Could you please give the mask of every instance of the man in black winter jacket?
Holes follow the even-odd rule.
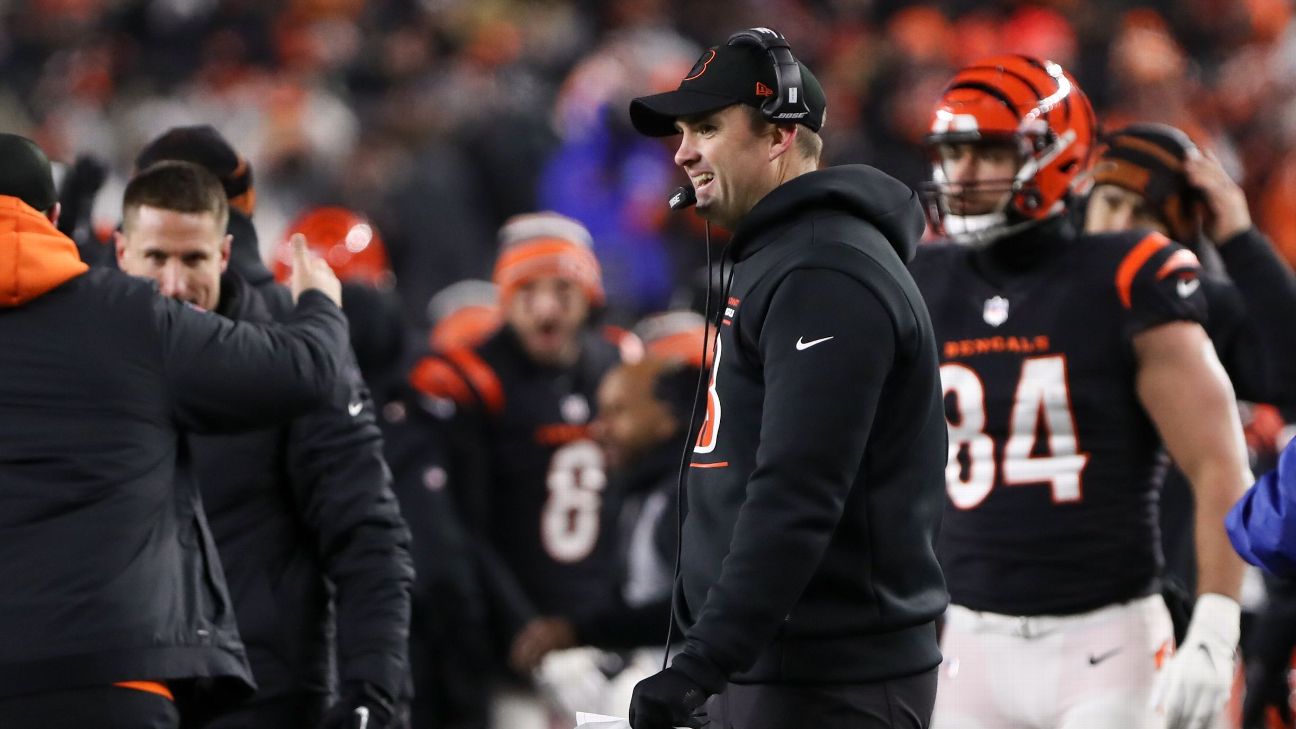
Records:
[[[935,341],[925,305],[905,267],[923,230],[922,210],[912,190],[872,168],[857,166],[818,170],[825,97],[813,75],[794,60],[782,35],[761,27],[735,34],[726,44],[707,50],[676,91],[632,101],[630,116],[638,131],[653,136],[682,135],[675,160],[689,175],[701,216],[733,231],[704,422],[690,464],[677,614],[685,629],[685,646],[669,668],[637,685],[629,713],[634,729],[659,729],[685,723],[704,700],[711,727],[754,729],[791,727],[926,727],[933,709],[938,662],[935,622],[948,601],[933,545],[943,504],[943,476],[947,450]]]
[[[307,412],[335,396],[335,381],[345,361],[346,324],[337,307],[341,287],[323,263],[308,261],[305,246],[299,246],[298,306],[284,326],[266,327],[231,322],[159,295],[153,286],[108,269],[87,270],[72,241],[54,228],[58,214],[48,162],[34,143],[13,135],[0,135],[0,316],[0,476],[0,722],[7,726],[74,727],[173,727],[197,705],[227,702],[251,691],[252,681],[215,551],[179,435],[183,432],[229,432],[254,428]]]
[[[353,362],[349,362],[344,381],[349,396],[283,426],[235,436],[197,436],[189,439],[194,468],[233,599],[235,613],[259,689],[250,701],[209,723],[207,727],[319,727],[332,691],[331,665],[334,643],[329,606],[336,607],[336,662],[341,683],[340,696],[322,724],[326,727],[355,727],[358,714],[367,714],[370,729],[386,726],[405,678],[412,567],[408,552],[409,535],[395,502],[372,405]],[[267,323],[275,320],[263,295],[227,266],[230,238],[206,214],[190,211],[181,192],[206,171],[186,162],[161,162],[140,172],[128,186],[123,204],[124,222],[116,247],[120,270],[157,281],[163,294],[211,310],[231,320]]]

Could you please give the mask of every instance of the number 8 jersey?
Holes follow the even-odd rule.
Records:
[[[950,445],[946,472],[947,500],[939,549],[953,603],[975,610],[1014,615],[1071,614],[1156,592],[1162,560],[1157,531],[1158,481],[1164,455],[1158,434],[1138,401],[1133,337],[1141,331],[1175,320],[1204,321],[1205,308],[1195,255],[1158,234],[1134,233],[1076,236],[1055,220],[1032,235],[1021,235],[982,250],[942,242],[922,247],[911,268],[927,302],[937,336]]]
[[[606,372],[621,362],[621,353],[610,332],[582,334],[581,356],[573,366],[564,368],[541,366],[530,361],[513,331],[506,326],[479,346],[425,357],[412,371],[411,382],[421,394],[453,406],[450,487],[470,528],[485,538],[500,560],[485,559],[487,590],[497,607],[514,630],[535,614],[570,615],[597,608],[615,595],[620,575],[614,529],[618,500],[609,492],[602,451],[590,437],[588,425],[595,418],[596,390]]]

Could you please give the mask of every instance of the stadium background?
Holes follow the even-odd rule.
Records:
[[[389,248],[409,323],[422,328],[428,297],[450,282],[489,275],[496,227],[511,214],[547,207],[575,216],[591,227],[609,282],[613,322],[662,308],[703,260],[695,216],[667,216],[664,193],[684,180],[671,164],[671,144],[639,138],[629,129],[624,110],[629,97],[674,86],[702,47],[743,26],[772,23],[829,90],[828,163],[869,162],[914,185],[927,175],[919,143],[940,86],[958,65],[992,52],[1017,51],[1053,58],[1077,75],[1108,127],[1134,120],[1164,121],[1184,128],[1217,153],[1248,193],[1257,221],[1290,260],[1296,260],[1296,219],[1287,208],[1296,195],[1296,28],[1289,0],[1189,0],[1141,4],[1084,1],[907,3],[876,0],[583,0],[287,0],[0,0],[0,128],[34,137],[59,162],[93,154],[113,171],[95,206],[95,225],[104,233],[117,222],[121,188],[143,144],[171,126],[211,122],[252,162],[258,196],[255,222],[267,253],[299,209],[321,203],[340,203],[371,215]]]

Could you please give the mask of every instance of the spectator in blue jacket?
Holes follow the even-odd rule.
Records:
[[[1226,526],[1232,544],[1243,559],[1272,573],[1288,576],[1296,576],[1296,440],[1292,440],[1280,455],[1277,468],[1265,474],[1251,487],[1231,510],[1226,519]]]

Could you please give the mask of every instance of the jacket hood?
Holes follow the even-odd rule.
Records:
[[[736,257],[742,258],[752,254],[759,246],[748,245],[766,231],[793,217],[799,218],[819,210],[845,212],[864,219],[878,229],[906,263],[912,259],[925,228],[925,216],[917,193],[902,182],[872,167],[864,165],[844,165],[817,170],[792,179],[772,191],[758,202],[738,226],[733,239]]]
[[[0,308],[21,306],[88,270],[88,265],[81,260],[74,242],[59,231],[45,216],[16,197],[0,195]]]
[[[248,283],[254,286],[259,286],[274,280],[274,276],[261,257],[257,232],[250,218],[240,211],[231,208],[226,232],[232,236],[229,267]]]

